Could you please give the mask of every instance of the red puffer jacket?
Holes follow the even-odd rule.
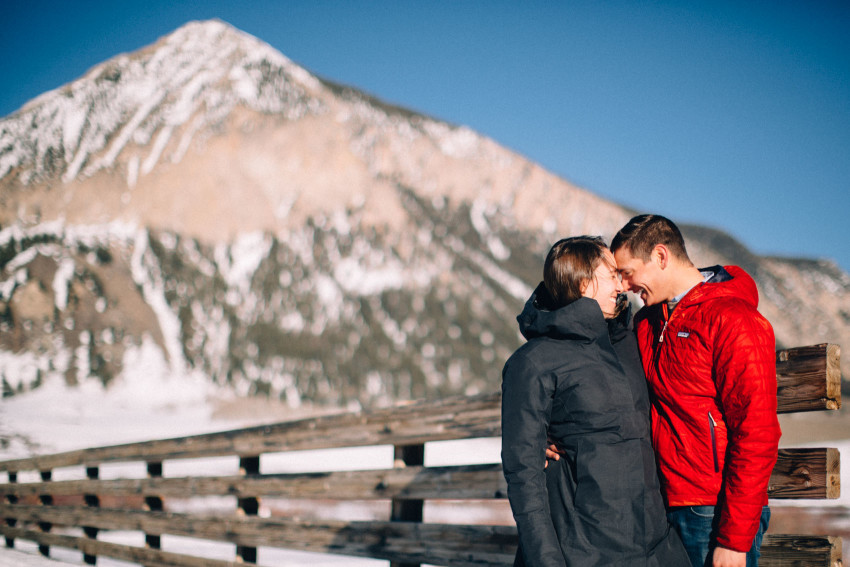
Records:
[[[668,506],[710,505],[722,504],[718,538],[718,545],[738,551],[748,551],[758,528],[762,507],[767,504],[767,485],[777,458],[780,429],[777,417],[775,341],[771,324],[757,312],[758,294],[754,280],[737,266],[716,267],[714,277],[689,291],[667,318],[667,303],[644,307],[634,318],[643,363],[652,394],[652,435],[664,493]]]

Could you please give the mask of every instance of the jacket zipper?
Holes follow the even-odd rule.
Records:
[[[664,339],[664,334],[668,325],[669,321],[669,315],[668,306],[666,302],[662,304],[662,309],[664,320],[664,325],[659,336],[659,344],[663,343]]]
[[[654,365],[656,380],[660,376],[659,367],[659,363],[661,347],[664,341],[664,334],[669,322],[669,315],[667,303],[662,303],[662,310],[664,321],[663,327],[659,335],[657,348],[654,354],[653,367]]]
[[[715,473],[719,472],[719,463],[717,449],[717,445],[715,427],[716,429],[716,423],[710,411],[708,413],[709,426],[711,439],[714,470]]]

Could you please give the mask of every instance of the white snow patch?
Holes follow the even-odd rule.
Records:
[[[449,157],[463,158],[470,157],[478,147],[480,136],[475,132],[467,127],[453,128],[444,123],[429,121],[425,121],[423,126],[426,131],[431,137],[436,139],[442,152]]]
[[[487,219],[487,215],[495,207],[482,198],[474,200],[471,204],[470,209],[470,219],[473,226],[487,246],[494,258],[498,260],[507,260],[510,256],[510,251],[498,237],[493,232]]]
[[[196,335],[196,338],[202,338],[205,334],[206,338],[203,344],[203,352],[206,359],[210,361],[211,366],[210,371],[213,375],[221,375],[226,365],[226,357],[222,355],[228,352],[231,332],[230,324],[224,316],[223,309],[219,306],[215,306],[210,310],[205,309],[199,301],[194,301],[191,306],[193,317],[197,323],[204,331],[203,335]]]
[[[186,258],[194,264],[204,276],[211,278],[216,274],[216,266],[205,257],[201,253],[195,240],[185,238],[181,240],[181,251],[185,254]]]
[[[234,67],[231,71],[228,77],[231,81],[232,87],[235,94],[240,98],[246,100],[251,100],[255,99],[257,90],[257,85],[255,80],[247,71],[244,67]]]
[[[139,176],[140,161],[138,155],[134,155],[128,160],[127,169],[127,183],[129,188],[133,188],[137,184]]]
[[[66,156],[72,155],[76,149],[82,136],[82,132],[87,120],[87,116],[82,107],[68,105],[64,114],[64,120],[62,126],[63,145]]]
[[[70,225],[66,226],[60,225],[59,235],[64,237],[65,243],[69,245],[81,243],[90,248],[95,248],[99,246],[108,246],[111,242],[116,241],[127,244],[135,241],[139,229],[136,224],[119,221],[113,221],[107,224],[91,225]]]
[[[131,261],[131,271],[134,282],[141,287],[145,300],[155,313],[165,342],[165,347],[169,357],[172,372],[181,375],[185,373],[186,363],[183,355],[180,326],[180,322],[176,314],[172,311],[165,298],[161,271],[153,253],[149,247],[149,237],[146,230],[140,229],[136,234]]]
[[[502,241],[502,240],[492,235],[486,242],[487,246],[494,258],[504,261],[510,258],[510,250]]]
[[[347,292],[359,295],[377,295],[388,289],[400,289],[403,285],[405,280],[403,268],[399,266],[384,266],[377,268],[369,269],[353,258],[345,258],[338,262],[334,270],[334,278],[341,288]]]
[[[339,286],[335,280],[324,275],[319,275],[315,283],[315,289],[320,303],[324,306],[329,319],[334,320],[338,319],[342,310],[343,296]]]
[[[345,211],[337,210],[332,216],[330,220],[331,227],[340,235],[350,235],[352,227],[350,221],[349,215]]]
[[[204,121],[203,117],[199,115],[185,128],[181,137],[177,148],[171,158],[172,163],[179,163],[182,159],[190,146],[194,134],[204,125]]]
[[[69,258],[63,258],[59,263],[56,273],[55,273],[52,286],[54,291],[56,309],[63,311],[67,308],[68,292],[70,281],[74,274],[75,264],[73,260]]]
[[[5,269],[10,272],[28,264],[35,258],[38,252],[37,247],[31,247],[12,258],[6,265]]]
[[[76,374],[76,378],[78,382],[86,381],[90,374],[90,362],[89,353],[90,335],[87,331],[80,334],[80,344],[74,351]]]
[[[52,362],[49,357],[28,351],[23,351],[19,353],[14,353],[4,350],[0,350],[0,379],[4,380],[12,389],[16,390],[27,387],[34,383],[40,375],[46,377],[55,369],[54,364],[62,361]],[[66,367],[62,367],[60,371],[64,371]]]
[[[8,301],[12,296],[15,289],[18,285],[23,285],[27,280],[27,274],[26,270],[22,269],[16,271],[12,277],[0,283],[0,300]]]
[[[296,311],[287,314],[282,317],[279,322],[279,327],[283,330],[293,332],[300,332],[304,330],[306,326],[306,322],[301,314]]]
[[[151,172],[158,161],[163,151],[170,140],[173,130],[173,126],[166,126],[161,129],[154,143],[150,153],[141,166],[141,173],[145,175]]]
[[[0,548],[0,567],[52,567],[77,566],[83,564],[75,559],[81,559],[81,554],[72,551],[66,552],[60,548],[55,547],[51,549],[51,557],[47,558],[41,555],[35,542],[17,539],[14,549]],[[109,566],[102,559],[98,557],[98,565]]]
[[[229,249],[224,245],[217,246],[214,252],[214,257],[220,273],[225,281],[230,287],[235,288],[244,296],[249,292],[252,277],[256,270],[264,259],[268,256],[272,243],[271,239],[261,232],[239,234]]]

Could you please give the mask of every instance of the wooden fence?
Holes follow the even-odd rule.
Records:
[[[53,546],[79,550],[89,565],[100,555],[153,567],[219,567],[257,563],[258,546],[384,559],[396,566],[422,565],[483,566],[511,565],[517,544],[515,526],[423,523],[423,504],[430,500],[490,501],[507,497],[500,464],[424,467],[424,443],[435,441],[495,437],[500,436],[500,400],[497,394],[401,405],[383,410],[335,415],[202,435],[87,449],[0,462],[9,479],[0,486],[0,530],[11,548],[17,538],[35,542],[45,556]],[[777,351],[779,413],[840,409],[839,347],[825,344]],[[837,498],[840,490],[838,450],[829,448],[781,449],[769,486],[770,498]],[[393,445],[395,460],[393,469],[289,474],[261,474],[260,467],[262,456],[291,450]],[[292,498],[317,502],[387,500],[391,506],[389,521],[304,520],[293,517],[260,517],[260,498]],[[841,566],[841,539],[826,535],[766,535],[763,545],[762,566]],[[240,473],[232,476],[163,476],[163,461],[223,456],[239,457]],[[236,548],[233,559],[203,557],[161,549],[162,535],[225,542]],[[166,511],[166,499],[225,495],[235,499],[236,508],[227,513]],[[98,479],[103,464],[145,462],[147,478]],[[130,545],[100,540],[97,536],[113,529],[144,534],[144,544]],[[86,479],[52,480],[54,469],[84,467]],[[36,481],[19,483],[20,472],[30,472]]]

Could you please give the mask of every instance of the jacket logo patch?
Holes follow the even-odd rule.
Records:
[[[689,332],[685,331],[679,331],[677,334],[678,337],[683,338],[688,338],[690,334]]]

